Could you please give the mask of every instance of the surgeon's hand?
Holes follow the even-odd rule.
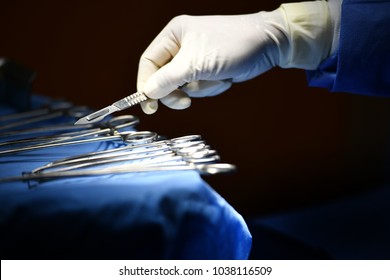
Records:
[[[146,94],[150,99],[141,104],[143,111],[148,114],[154,113],[158,109],[158,99],[165,105],[173,109],[184,109],[190,106],[191,102],[190,97],[199,97],[212,96],[222,93],[231,87],[232,83],[245,81],[253,78],[276,66],[286,68],[293,67],[305,69],[315,69],[321,61],[329,55],[332,41],[332,30],[330,23],[327,3],[322,1],[285,4],[275,11],[233,16],[180,16],[173,19],[152,42],[140,58],[137,86],[137,90]]]

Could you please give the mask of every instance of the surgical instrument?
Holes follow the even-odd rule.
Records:
[[[23,118],[19,120],[1,125],[0,126],[0,131],[10,129],[10,128],[21,127],[30,124],[49,120],[60,117],[68,116],[74,118],[78,118],[86,113],[91,111],[87,107],[83,106],[78,106],[74,107],[67,103],[64,107],[56,108],[48,108],[44,110],[40,112],[42,113],[30,118]]]
[[[97,111],[82,118],[81,118],[77,121],[76,121],[75,125],[92,123],[94,122],[98,122],[102,120],[107,116],[115,112],[123,110],[135,105],[136,105],[148,99],[148,97],[144,94],[140,92],[136,92],[136,93],[130,95],[124,98],[119,100],[108,106]]]
[[[89,128],[93,127],[93,124],[91,124],[75,126],[73,122],[70,123],[68,122],[64,123],[62,123],[54,125],[46,125],[38,126],[31,128],[9,130],[2,132],[0,132],[0,138],[7,138],[11,137],[13,139],[17,138],[21,138],[25,135],[31,135],[42,134],[49,135],[58,132],[74,131],[79,130],[85,128]],[[7,139],[4,140],[7,141]]]
[[[41,169],[47,168],[53,166],[57,166],[65,164],[78,164],[86,161],[103,159],[107,158],[111,158],[115,156],[119,153],[130,151],[137,153],[144,152],[145,150],[150,151],[150,149],[171,146],[173,145],[177,148],[186,148],[190,147],[204,143],[200,135],[188,135],[175,138],[162,140],[154,139],[151,137],[151,132],[147,131],[137,131],[137,132],[127,135],[124,141],[125,146],[93,152],[77,155],[62,159],[57,160],[46,165],[40,168]],[[159,141],[152,141],[157,140]]]
[[[135,116],[129,115],[115,117],[107,122],[99,126],[101,128],[95,129],[90,129],[84,130],[81,134],[69,136],[67,135],[64,136],[58,135],[51,140],[43,142],[38,144],[20,147],[4,150],[0,150],[0,156],[3,155],[13,154],[21,152],[34,150],[38,149],[47,148],[70,145],[89,143],[94,142],[102,142],[119,140],[123,141],[128,135],[135,131],[119,131],[124,128],[132,127],[140,121]],[[104,135],[98,138],[97,135]],[[91,138],[90,136],[95,136]]]
[[[20,112],[3,115],[0,116],[0,122],[24,119],[36,117],[45,115],[50,112],[56,109],[61,109],[70,108],[74,105],[72,103],[64,101],[58,101],[49,105],[43,105],[37,108]]]
[[[187,162],[198,163],[208,163],[216,161],[220,159],[215,150],[211,150],[209,146],[202,141],[198,141],[190,142],[185,145],[181,143],[171,143],[168,145],[169,140],[165,140],[156,145],[157,142],[150,143],[147,147],[145,144],[142,148],[138,147],[128,151],[116,152],[95,157],[91,156],[74,160],[61,160],[47,164],[32,171],[32,173],[45,172],[48,170],[53,169],[60,171],[83,168],[87,168],[100,165],[108,164],[112,164],[132,161],[136,164],[145,165],[165,163],[169,161],[174,161],[183,160]]]
[[[0,179],[0,182],[22,181],[31,180],[52,179],[90,176],[105,175],[119,174],[132,173],[147,172],[170,171],[180,171],[193,170],[198,172],[202,175],[212,175],[222,173],[232,172],[236,170],[235,165],[224,163],[213,163],[209,164],[198,164],[176,165],[172,165],[144,166],[124,165],[111,168],[105,168],[93,170],[81,170],[83,171],[76,170],[59,172],[37,173],[25,173],[21,176],[17,176]]]
[[[169,139],[151,142],[149,142],[154,140],[149,138],[151,132],[134,132],[128,135],[128,141],[134,141],[134,146],[125,147],[129,150],[124,150],[123,147],[75,156],[61,159],[45,165],[23,175],[0,179],[0,182],[5,182],[18,180],[62,178],[80,176],[112,174],[132,172],[169,171],[176,170],[195,170],[203,174],[213,174],[233,171],[235,166],[228,164],[223,164],[217,163],[220,159],[215,150],[210,150],[208,145],[206,145],[199,135],[191,135]]]
[[[115,117],[105,123],[85,125],[79,126],[79,130],[71,132],[66,132],[52,135],[52,134],[47,135],[8,141],[1,143],[0,141],[0,146],[8,146],[21,144],[38,143],[46,144],[60,142],[71,139],[77,139],[84,138],[88,136],[92,136],[108,134],[113,134],[115,130],[131,127],[135,127],[139,123],[139,119],[132,115],[125,115],[121,116]],[[86,128],[83,130],[80,128]]]
[[[77,170],[88,168],[95,168],[98,166],[107,165],[111,166],[125,163],[140,167],[145,166],[151,166],[162,165],[170,163],[173,165],[183,165],[184,163],[203,164],[214,162],[216,162],[220,159],[218,155],[216,155],[216,151],[203,148],[194,148],[194,151],[189,153],[183,152],[179,150],[160,149],[156,149],[147,153],[133,154],[126,155],[126,154],[112,158],[102,160],[85,162],[80,164],[72,165],[65,165],[57,166],[53,165],[45,169],[35,169],[30,173],[48,173],[50,169],[56,172],[61,171]]]
[[[2,142],[0,142],[0,147],[18,145],[22,144],[39,143],[39,142],[44,143],[51,143],[66,139],[66,137],[75,136],[80,136],[80,128],[82,128],[83,127],[79,127],[79,129],[76,129],[71,131],[58,133],[59,134],[51,134],[49,133],[42,136],[39,136],[23,138],[11,140],[6,139],[6,141]],[[49,130],[50,129],[54,132],[57,130],[56,127],[53,127],[49,126]],[[91,129],[92,127],[93,126],[87,125],[86,125],[85,129]],[[99,132],[100,130],[99,128],[95,128],[94,131]]]

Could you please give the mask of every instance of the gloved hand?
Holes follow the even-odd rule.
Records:
[[[141,104],[143,111],[148,114],[154,113],[158,107],[157,99],[167,106],[174,109],[184,109],[190,106],[191,102],[190,97],[214,96],[227,90],[233,83],[245,81],[253,78],[276,66],[284,68],[298,68],[310,70],[315,69],[323,59],[328,56],[332,46],[333,29],[331,23],[327,2],[323,1],[313,1],[300,3],[284,4],[279,8],[271,12],[261,12],[253,14],[230,16],[180,16],[173,19],[152,42],[140,58],[137,86],[138,91],[143,92],[152,99],[146,101]]]

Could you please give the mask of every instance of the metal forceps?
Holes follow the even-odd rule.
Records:
[[[132,131],[122,131],[122,129],[127,129],[133,127],[139,123],[139,119],[132,115],[125,115],[121,116],[115,117],[106,122],[96,125],[95,128],[86,129],[75,133],[69,133],[53,135],[49,137],[44,137],[40,139],[31,139],[31,141],[38,141],[42,140],[41,143],[31,145],[27,145],[10,149],[0,150],[0,156],[5,155],[12,154],[39,149],[63,146],[96,142],[114,141],[119,140],[123,141],[128,134],[132,133]]]

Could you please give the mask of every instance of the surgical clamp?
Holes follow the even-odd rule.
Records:
[[[231,164],[223,163],[199,164],[190,164],[184,165],[172,165],[170,164],[154,166],[135,166],[131,164],[127,165],[118,166],[110,168],[104,168],[93,170],[83,170],[81,171],[77,170],[42,173],[25,173],[20,176],[11,177],[0,179],[0,182],[22,181],[31,180],[52,179],[90,176],[105,175],[119,174],[132,173],[147,172],[170,171],[182,171],[191,170],[199,172],[202,175],[212,175],[221,173],[232,172],[236,170],[235,166]]]
[[[43,172],[50,169],[56,169],[62,171],[81,168],[97,166],[97,165],[118,163],[127,161],[134,161],[143,165],[148,164],[155,164],[170,161],[184,160],[188,162],[199,163],[213,162],[219,160],[219,156],[217,155],[215,150],[209,150],[210,147],[202,141],[197,140],[193,141],[183,142],[184,139],[191,139],[185,136],[183,137],[176,138],[169,140],[164,140],[136,145],[131,146],[125,151],[122,149],[111,149],[111,152],[94,156],[88,155],[75,158],[62,159],[45,165],[32,171],[32,173]],[[137,135],[137,133],[128,136],[132,137]],[[133,142],[129,138],[126,142]]]
[[[147,131],[138,131],[133,133],[126,136],[124,143],[126,144],[125,146],[93,152],[77,155],[55,161],[46,165],[46,167],[53,166],[51,165],[69,164],[69,163],[76,164],[91,160],[110,158],[116,154],[126,151],[133,151],[137,149],[147,149],[169,145],[173,144],[177,147],[184,148],[189,147],[203,143],[202,137],[199,135],[189,135],[166,140],[151,141],[155,137],[156,133]]]
[[[139,172],[186,170],[194,170],[206,175],[235,171],[235,166],[230,164],[218,163],[219,157],[214,150],[210,150],[208,146],[202,141],[200,135],[191,135],[171,139],[155,141],[149,136],[154,133],[148,132],[134,132],[127,135],[129,144],[133,143],[134,145],[69,157],[45,165],[23,175],[0,179],[0,182],[6,182],[18,180],[34,180],[99,175]],[[123,153],[124,148],[129,149],[130,153]],[[108,165],[108,167],[100,167],[103,165]]]

